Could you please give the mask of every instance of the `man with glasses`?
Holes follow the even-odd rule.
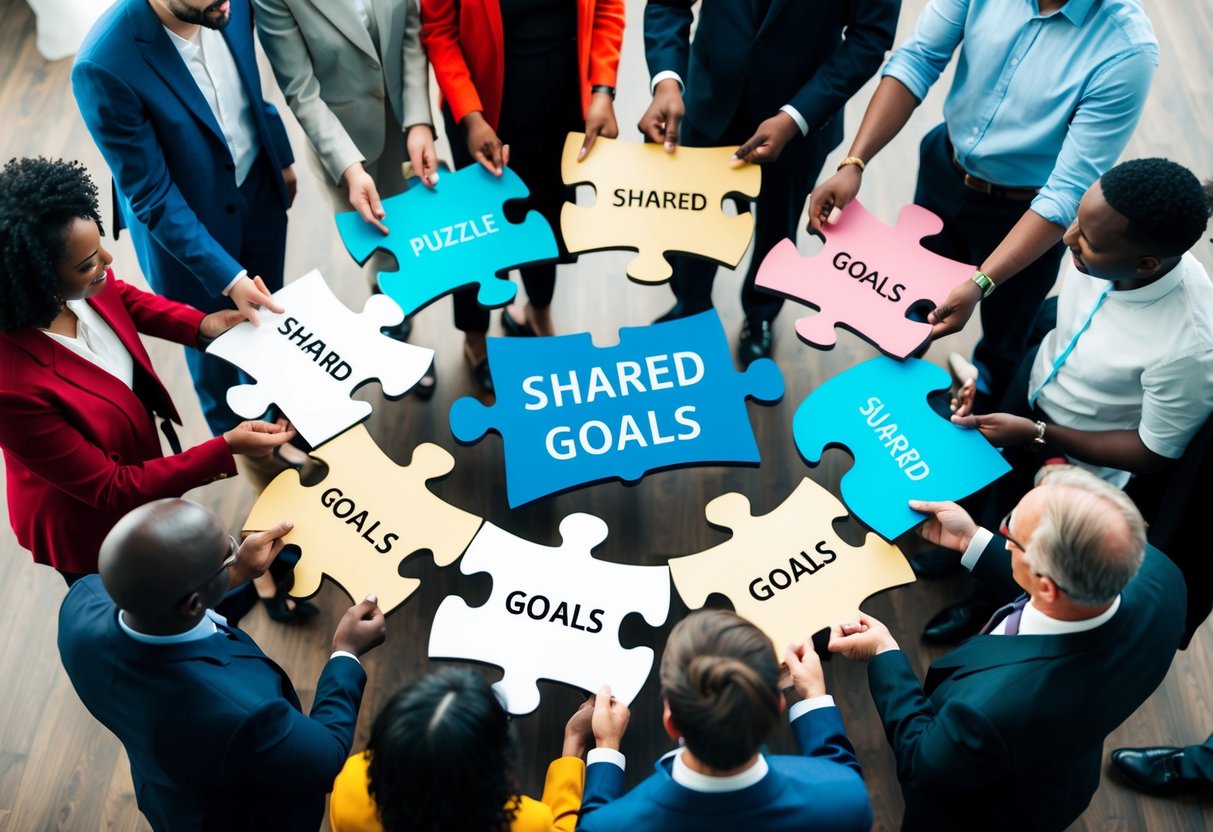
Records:
[[[349,754],[366,677],[358,658],[384,640],[384,619],[373,595],[349,609],[333,636],[333,653],[319,679],[310,716],[304,715],[290,679],[249,637],[212,609],[231,587],[262,574],[282,548],[282,539],[294,526],[287,521],[238,543],[206,508],[181,499],[165,499],[139,507],[119,521],[101,546],[99,573],[80,580],[67,595],[60,610],[58,644],[64,668],[86,708],[119,738],[128,753],[139,807],[155,829],[293,830],[319,827],[325,796]]]
[[[963,562],[977,580],[1006,601],[1021,595],[996,613],[979,634],[931,664],[923,684],[885,625],[868,615],[832,628],[829,649],[853,660],[870,661],[868,676],[873,699],[896,757],[906,808],[902,829],[1064,829],[1081,815],[1099,786],[1103,740],[1150,696],[1166,675],[1185,626],[1184,585],[1180,572],[1164,554],[1146,545],[1144,521],[1125,493],[1085,470],[1062,466],[1047,469],[1040,485],[1023,497],[996,535],[981,528],[956,503],[910,502],[911,507],[929,515],[919,533],[930,542],[964,552]]]

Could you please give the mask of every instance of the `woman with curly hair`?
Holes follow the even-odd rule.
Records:
[[[550,764],[541,801],[520,795],[513,771],[516,752],[508,714],[483,678],[470,669],[446,668],[411,683],[393,696],[375,720],[366,752],[352,756],[336,779],[330,802],[330,827],[337,832],[572,832],[577,821],[585,775],[584,757],[590,738],[591,701],[584,703],[566,725],[563,756]]]
[[[10,160],[0,172],[0,445],[5,459],[9,519],[19,542],[33,553],[35,561],[57,569],[68,584],[96,570],[100,543],[119,518],[137,506],[235,474],[233,454],[264,455],[293,437],[294,430],[264,422],[245,422],[216,438],[180,453],[170,422],[181,421],[138,336],[142,333],[198,348],[242,320],[241,312],[233,310],[207,314],[138,289],[115,278],[110,266],[112,259],[102,244],[96,187],[80,162],[26,158]],[[164,458],[155,419],[159,417],[175,453]]]

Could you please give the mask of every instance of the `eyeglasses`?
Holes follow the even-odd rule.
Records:
[[[200,584],[192,589],[183,596],[183,600],[203,589],[218,577],[222,573],[229,568],[236,562],[239,552],[240,544],[235,537],[229,534],[228,537],[228,553],[218,568]]]
[[[1012,518],[1013,510],[1004,517],[999,526],[999,534],[1006,538],[1007,542],[1006,547],[1009,551],[1012,545],[1019,549],[1022,552],[1026,552],[1026,547],[1013,537],[1010,530],[1010,525]],[[1039,578],[1048,577],[1057,588],[1060,591],[1068,595],[1072,594],[1054,578],[1039,572],[1033,573]]]

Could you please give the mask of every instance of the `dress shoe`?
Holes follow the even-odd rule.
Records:
[[[1196,790],[1205,782],[1200,779],[1183,775],[1180,769],[1183,753],[1183,748],[1164,746],[1163,747],[1123,748],[1114,750],[1111,756],[1112,766],[1127,784],[1140,791],[1156,795],[1172,795]]]
[[[931,578],[943,576],[953,572],[961,567],[961,554],[953,550],[940,547],[933,547],[924,550],[912,556],[909,560],[910,565],[915,575],[920,577]]]
[[[957,644],[978,633],[993,613],[994,609],[971,598],[944,608],[929,621],[922,634],[922,640],[929,643],[952,645]]]
[[[748,367],[754,360],[771,357],[773,342],[773,326],[771,321],[747,318],[744,323],[741,331],[738,347],[738,356],[743,366]]]

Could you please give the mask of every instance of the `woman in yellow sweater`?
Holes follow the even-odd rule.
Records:
[[[593,742],[591,730],[592,698],[574,713],[566,727],[562,756],[550,764],[541,801],[520,794],[512,768],[514,742],[507,714],[487,683],[474,670],[449,668],[426,676],[397,692],[376,718],[366,751],[350,757],[334,784],[329,810],[332,832],[463,832],[572,832],[577,822],[585,779],[584,754]]]

